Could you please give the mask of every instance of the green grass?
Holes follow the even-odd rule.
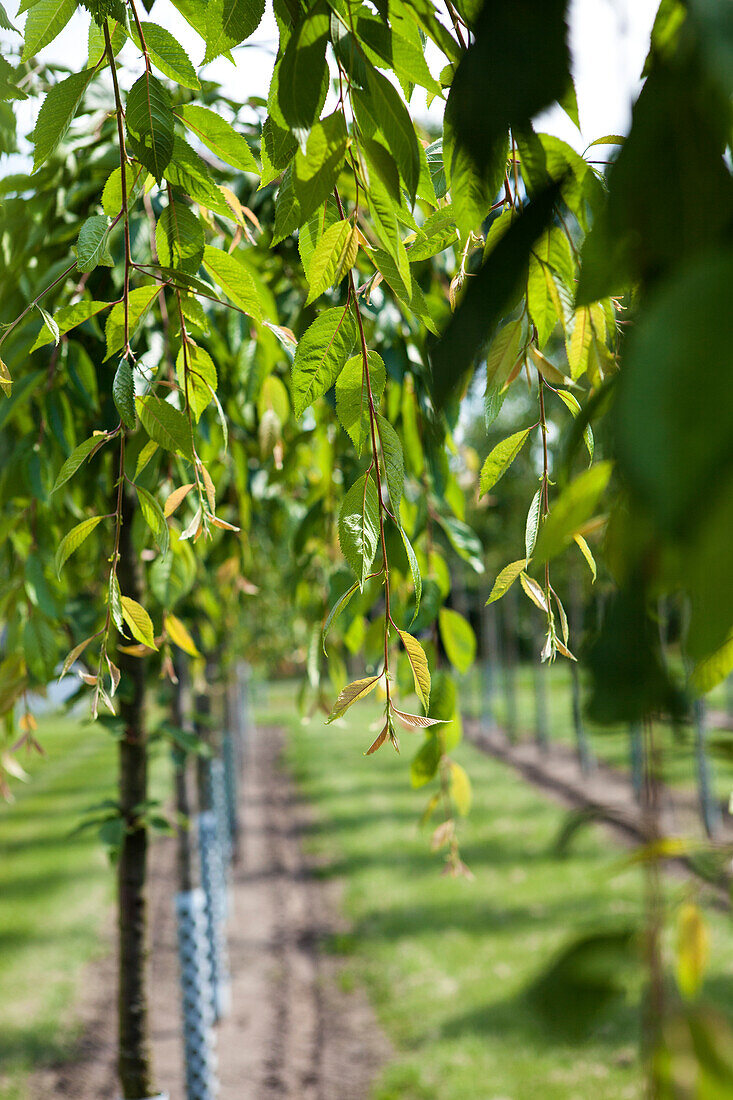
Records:
[[[304,726],[296,715],[293,689],[286,684],[271,688],[266,721],[282,723],[289,733],[288,758],[303,792],[315,808],[316,822],[306,839],[325,875],[342,879],[351,934],[334,939],[330,949],[343,956],[342,988],[365,985],[396,1052],[374,1085],[373,1100],[619,1100],[641,1096],[638,1056],[638,969],[629,977],[624,998],[602,1014],[582,1043],[570,1041],[545,1024],[525,990],[557,950],[578,934],[640,919],[641,875],[595,826],[580,835],[567,859],[553,857],[550,845],[564,818],[562,810],[532,789],[511,770],[464,744],[455,754],[472,776],[475,806],[461,829],[462,854],[476,876],[474,883],[442,876],[440,858],[429,853],[428,834],[418,832],[417,821],[427,794],[410,790],[406,761],[418,739],[404,733],[402,758],[385,749],[365,760],[375,708],[363,704],[352,709],[349,721],[325,727],[319,714]],[[713,1001],[733,1011],[733,992],[724,980],[733,965],[733,941],[727,916],[711,911],[712,960],[705,990]],[[688,887],[677,882],[670,888],[670,901],[680,900]]]
[[[87,806],[116,794],[116,744],[104,729],[70,717],[52,716],[41,718],[37,736],[47,753],[45,757],[21,755],[20,761],[31,776],[28,784],[13,782],[14,803],[0,805],[0,971],[3,994],[0,1000],[0,1100],[25,1100],[27,1076],[33,1069],[66,1056],[77,1032],[72,1007],[80,986],[83,965],[108,947],[100,936],[113,896],[113,872],[94,830],[70,836]],[[160,758],[152,770],[159,797],[166,765]]]
[[[567,661],[559,661],[545,669],[549,738],[554,741],[575,745],[571,704],[571,676]],[[668,726],[658,726],[657,735],[663,751],[662,758],[664,779],[668,784],[690,792],[695,792],[696,778],[691,729],[687,728],[681,740]],[[585,721],[586,733],[595,756],[600,760],[624,771],[629,771],[629,738],[627,729],[615,727],[601,727]],[[536,717],[534,686],[535,667],[524,663],[516,670],[516,696],[518,731],[524,737],[534,736]],[[727,801],[733,791],[733,759],[717,756],[709,750],[708,755],[712,772],[715,792],[720,801]],[[481,670],[475,666],[464,678],[461,699],[465,714],[477,718],[481,712]],[[492,710],[496,721],[502,726],[506,717],[506,702],[502,677],[498,671],[493,695]],[[724,711],[726,704],[725,685],[721,685],[707,698],[710,709]]]

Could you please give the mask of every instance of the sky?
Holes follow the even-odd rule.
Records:
[[[542,131],[554,133],[581,152],[590,142],[603,136],[628,132],[631,106],[639,90],[639,77],[646,54],[652,22],[659,0],[570,0],[568,16],[572,64],[579,107],[580,133],[559,107],[544,113],[535,123]],[[237,68],[221,57],[205,69],[206,77],[219,81],[230,96],[241,101],[251,95],[266,96],[277,44],[277,30],[269,4],[263,23],[247,45],[237,51]],[[85,66],[89,14],[79,10],[58,38],[41,53],[44,59],[80,69]],[[168,0],[157,0],[149,18],[162,24],[180,41],[195,64],[201,63],[205,45]],[[23,141],[21,155],[0,158],[0,175],[27,170],[30,145]],[[41,104],[37,99],[18,104],[19,134],[30,132]],[[128,87],[142,70],[134,46],[128,44],[123,55],[130,68],[121,81]],[[441,66],[437,50],[428,42],[427,61],[436,76]],[[412,105],[418,118],[425,112],[421,89],[416,89]],[[12,22],[21,27],[26,16],[16,17],[17,3],[5,4]],[[4,48],[19,36],[0,30],[0,42]],[[435,103],[429,115],[438,121],[440,117],[440,105]]]

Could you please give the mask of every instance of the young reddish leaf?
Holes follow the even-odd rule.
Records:
[[[437,719],[402,711],[392,705],[392,713],[409,728],[424,728],[444,723],[448,720],[442,719]]]

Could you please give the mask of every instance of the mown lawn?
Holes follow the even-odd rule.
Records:
[[[441,859],[429,852],[428,835],[416,827],[427,793],[410,789],[407,768],[412,736],[404,733],[402,758],[387,749],[364,759],[375,708],[363,704],[351,710],[349,720],[326,727],[320,714],[304,725],[296,713],[292,686],[274,685],[261,716],[284,725],[289,735],[287,755],[303,793],[315,809],[316,821],[306,841],[323,867],[321,874],[344,880],[344,903],[353,931],[330,946],[344,957],[343,986],[365,985],[396,1054],[381,1072],[373,1093],[375,1100],[620,1100],[642,1096],[638,1058],[639,968],[628,975],[623,998],[601,1014],[582,1041],[564,1032],[568,1008],[560,998],[550,1014],[558,1028],[549,1025],[525,990],[555,953],[577,935],[637,922],[642,909],[640,871],[624,863],[625,855],[595,826],[578,837],[568,858],[554,856],[551,846],[564,818],[563,811],[521,780],[513,771],[464,744],[455,754],[472,775],[475,807],[461,828],[462,854],[476,876],[473,882],[441,876]],[[709,911],[712,947],[706,994],[733,1014],[733,940],[728,915]],[[678,881],[666,885],[671,906],[681,900],[690,887]]]
[[[0,805],[0,1070],[0,1100],[25,1100],[27,1076],[35,1067],[65,1056],[76,1033],[73,1006],[83,975],[83,965],[109,945],[100,936],[112,901],[114,884],[112,870],[94,831],[71,835],[87,806],[115,795],[116,744],[103,727],[89,724],[82,719],[55,715],[41,718],[37,735],[47,754],[44,758],[21,754],[20,761],[30,775],[29,783],[13,783],[14,803]],[[154,766],[155,786],[160,792],[167,768],[162,754]]]
[[[570,670],[567,661],[559,661],[539,672],[545,674],[549,739],[575,745],[575,736],[572,720],[571,681]],[[657,733],[659,743],[663,750],[662,760],[665,782],[693,793],[697,785],[691,728],[686,727],[676,733],[670,727],[658,726]],[[629,734],[627,729],[616,727],[601,727],[584,720],[587,737],[596,758],[627,772],[630,766]],[[516,670],[516,701],[518,732],[520,737],[532,737],[536,729],[536,710],[534,681],[536,667],[524,663]],[[733,792],[733,758],[728,754],[721,756],[713,748],[707,752],[716,795],[720,802],[727,802]],[[473,717],[486,713],[486,700],[482,696],[482,670],[476,666],[464,677],[461,697],[464,713]],[[506,695],[501,670],[494,672],[494,687],[491,697],[491,712],[500,726],[505,723],[507,711]],[[725,712],[727,703],[726,686],[720,685],[706,699],[711,712]]]

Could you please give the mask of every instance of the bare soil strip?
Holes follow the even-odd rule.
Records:
[[[291,780],[281,763],[282,733],[273,727],[253,731],[245,756],[241,857],[232,874],[229,946],[232,977],[232,1012],[218,1027],[218,1053],[222,1100],[362,1100],[390,1051],[362,991],[343,993],[338,986],[338,960],[323,949],[326,938],[346,928],[338,916],[338,887],[312,876],[301,843],[310,812],[298,799]],[[151,892],[152,1036],[158,1082],[174,1100],[184,1100],[178,971],[173,905],[175,889],[175,847],[166,839],[154,845],[151,860]],[[112,953],[112,923],[106,933],[111,952],[86,969],[81,1005],[82,1035],[69,1063],[37,1073],[31,1095],[38,1100],[66,1096],[79,1100],[115,1100],[115,965]]]
[[[601,762],[597,762],[591,771],[583,774],[576,755],[570,746],[554,743],[545,751],[536,742],[526,739],[512,743],[500,729],[488,731],[477,720],[463,717],[466,737],[478,748],[511,765],[528,781],[553,796],[569,808],[590,810],[606,823],[620,840],[626,843],[643,839],[647,835],[643,811],[635,798],[627,775]],[[666,836],[702,838],[699,813],[694,798],[663,786],[660,792],[660,814],[662,830]],[[730,816],[722,818],[720,834],[715,841],[729,845],[733,839],[733,829]],[[688,875],[694,870],[686,859],[671,859],[666,861],[671,867]],[[706,883],[718,898],[730,904],[730,895],[726,886]]]

